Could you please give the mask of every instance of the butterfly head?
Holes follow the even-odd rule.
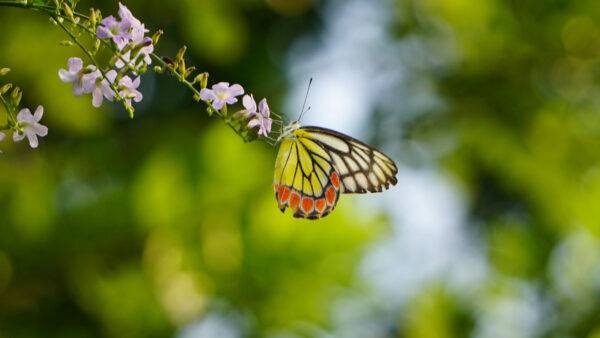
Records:
[[[300,122],[297,120],[291,122],[286,126],[283,127],[283,129],[276,142],[280,142],[283,139],[288,137],[295,131],[300,128]]]

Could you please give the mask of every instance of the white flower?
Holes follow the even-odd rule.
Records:
[[[238,111],[235,115],[235,117],[240,118],[249,118],[254,117],[257,113],[257,106],[252,94],[248,95],[244,95],[243,99],[242,100],[243,105],[246,109]]]
[[[68,66],[69,70],[61,69],[59,70],[58,74],[61,80],[66,83],[73,83],[73,92],[74,96],[78,97],[85,93],[88,93],[92,92],[95,80],[98,76],[95,66],[91,65],[87,66],[85,70],[83,67],[83,61],[77,57],[73,57],[68,59]]]
[[[4,133],[0,133],[0,141],[2,141],[6,136]],[[2,153],[2,152],[0,149],[0,153]]]
[[[139,75],[133,82],[128,76],[125,76],[120,80],[119,85],[123,88],[119,93],[125,100],[128,105],[131,105],[132,98],[135,102],[140,102],[143,98],[142,94],[137,89],[140,83],[140,79]]]
[[[271,130],[272,124],[272,120],[270,117],[270,110],[267,103],[266,98],[263,98],[259,104],[259,113],[254,115],[256,117],[252,119],[248,124],[248,128],[253,128],[259,126],[258,135],[268,136],[267,135]]]
[[[23,140],[26,135],[32,148],[37,148],[38,144],[37,136],[46,136],[48,132],[48,128],[44,126],[39,123],[43,115],[43,108],[40,104],[37,108],[34,115],[32,115],[29,109],[25,108],[20,111],[17,116],[17,128],[13,135],[13,140],[16,142]]]
[[[109,83],[107,79],[112,83],[113,83],[118,73],[114,70],[110,70],[110,71],[106,73],[106,78],[99,77],[95,80],[94,84],[94,88],[92,92],[93,100],[93,107],[100,107],[103,101],[104,96],[108,100],[113,101],[115,94]]]
[[[219,110],[222,108],[225,103],[230,105],[236,103],[237,99],[234,97],[244,94],[244,90],[241,85],[235,84],[230,87],[228,82],[220,82],[220,83],[213,85],[211,89],[203,88],[200,93],[200,98],[204,101],[208,101],[212,100],[212,105],[214,109]]]

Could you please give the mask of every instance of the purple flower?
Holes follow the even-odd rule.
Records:
[[[127,19],[123,17],[121,21],[117,21],[113,16],[109,16],[101,21],[101,25],[97,26],[96,34],[98,38],[103,39],[111,38],[115,43],[120,50],[128,43],[131,38],[131,33],[128,32],[131,27],[131,22]]]
[[[94,81],[98,75],[94,72],[96,69],[94,65],[90,65],[83,69],[83,61],[77,57],[73,57],[68,59],[68,66],[69,70],[60,69],[58,73],[61,80],[66,83],[73,83],[73,92],[74,96],[78,97],[85,93],[90,93],[93,89]]]
[[[212,100],[212,107],[215,109],[220,110],[225,103],[230,105],[236,103],[237,99],[234,97],[244,94],[244,90],[241,85],[235,84],[230,87],[228,82],[220,82],[220,83],[213,85],[211,89],[202,89],[200,93],[200,98],[204,101],[208,101]]]
[[[119,85],[123,88],[119,93],[125,100],[128,105],[131,105],[132,98],[135,102],[140,102],[143,98],[142,94],[137,89],[140,83],[140,79],[139,75],[133,82],[128,76],[125,76],[120,80]]]
[[[2,141],[6,136],[4,133],[0,133],[0,141]],[[2,152],[0,149],[0,153],[2,153]]]
[[[126,20],[131,23],[132,31],[135,34],[136,31],[141,31],[143,37],[144,32],[145,33],[150,31],[146,29],[145,30],[144,24],[141,23],[140,20],[134,17],[131,12],[126,6],[119,2],[119,9],[118,13],[122,20]]]
[[[268,136],[266,135],[271,131],[272,121],[270,117],[270,110],[267,103],[266,98],[263,98],[259,104],[259,113],[254,115],[256,116],[248,123],[248,128],[253,128],[259,126],[258,135]],[[252,100],[255,106],[253,97]]]
[[[17,128],[13,135],[13,140],[16,142],[23,140],[26,135],[32,148],[37,148],[38,144],[37,136],[46,136],[48,132],[48,128],[44,126],[39,123],[43,115],[43,108],[40,104],[37,108],[34,115],[32,115],[29,109],[25,108],[20,111],[17,116]]]
[[[114,82],[117,75],[117,73],[115,70],[111,70],[106,73],[106,78],[102,78],[100,75],[95,81],[94,84],[94,88],[92,92],[93,100],[93,107],[100,107],[103,101],[103,96],[108,100],[113,101],[115,94],[109,83],[107,79],[112,83]]]

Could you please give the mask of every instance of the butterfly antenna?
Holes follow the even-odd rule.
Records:
[[[310,108],[310,107],[306,110],[304,110],[304,109],[307,99],[312,82],[312,80],[314,79],[310,78],[306,93],[302,108],[299,118],[298,117],[297,121],[300,121],[301,118],[304,114],[306,112],[311,109]]]

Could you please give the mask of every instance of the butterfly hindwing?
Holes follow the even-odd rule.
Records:
[[[292,209],[294,217],[300,218],[317,219],[328,215],[335,207],[339,198],[340,188],[339,175],[331,163],[330,157],[317,143],[299,138],[289,138],[282,141],[276,162],[274,189],[277,201],[282,212],[288,207]]]
[[[354,193],[379,192],[386,188],[397,183],[395,176],[398,170],[393,161],[381,152],[351,137],[328,129],[317,127],[302,127],[293,131],[291,135],[282,139],[276,161],[274,183],[275,195],[282,213],[288,206],[293,212],[293,216],[299,218],[317,219],[328,215],[336,206],[340,193]]]

